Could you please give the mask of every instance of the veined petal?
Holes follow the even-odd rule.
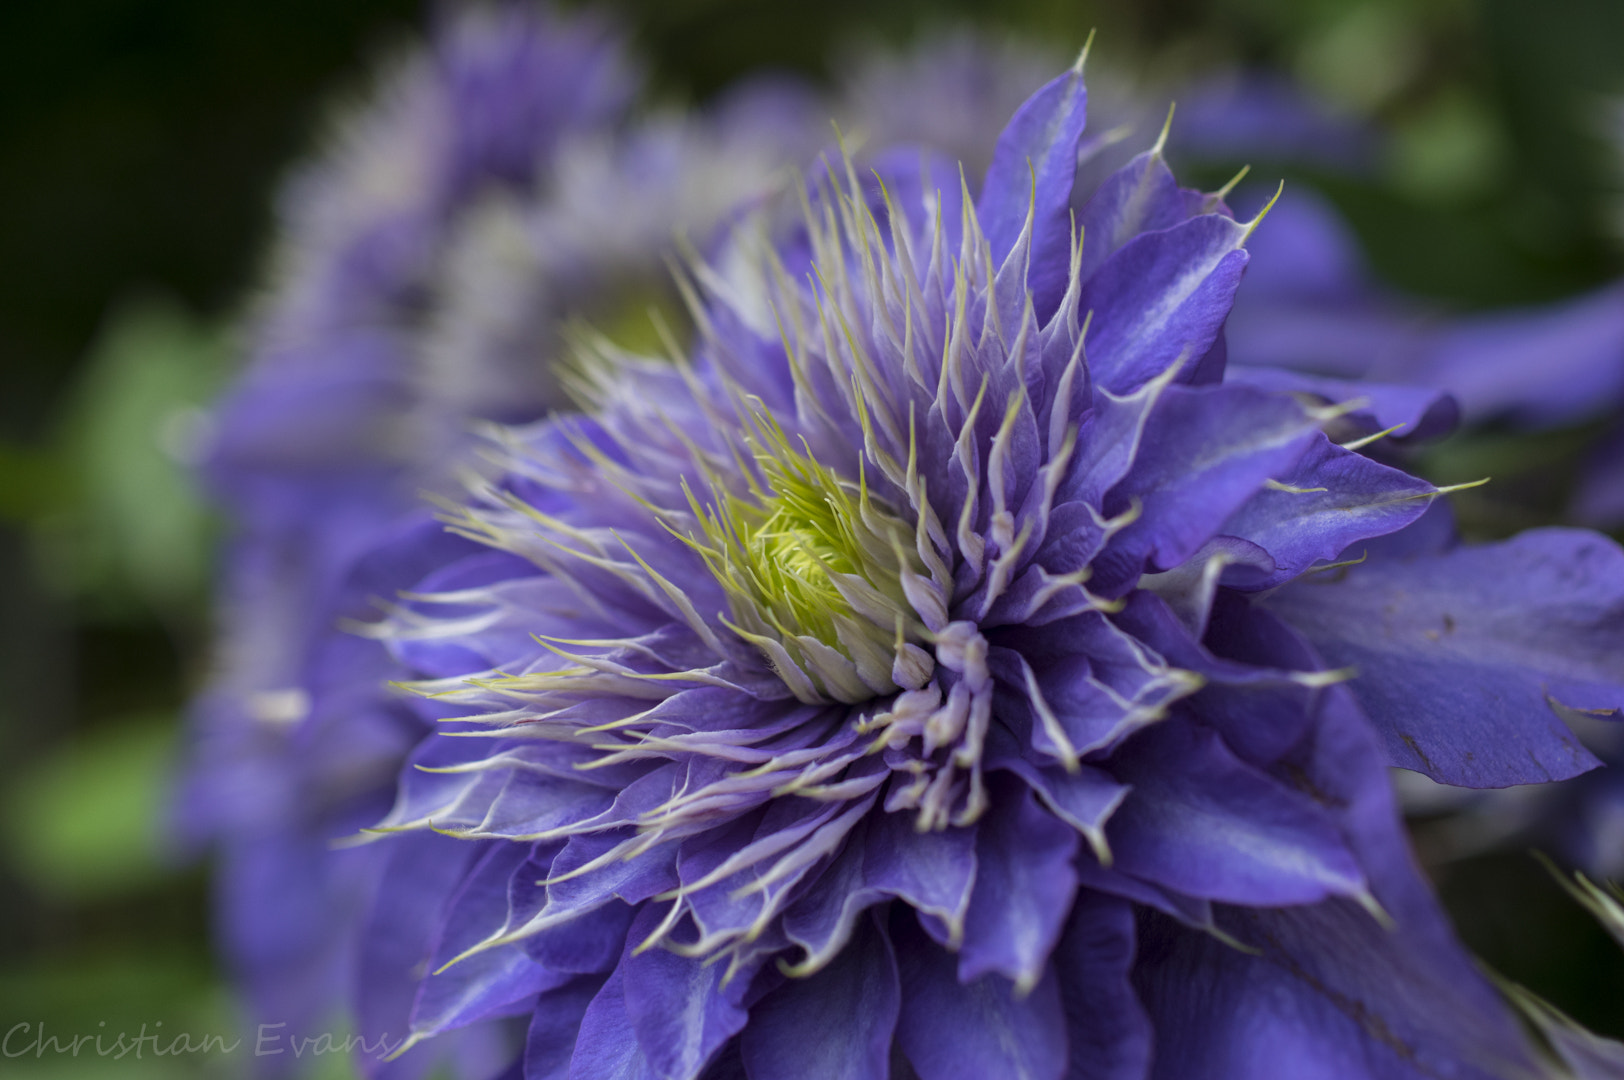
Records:
[[[890,1074],[891,1046],[902,994],[895,958],[884,930],[873,916],[865,916],[860,921],[850,943],[831,964],[808,976],[790,979],[751,1009],[750,1021],[741,1039],[742,1055],[751,1080],[788,1080],[809,1076],[848,1077],[852,1080],[885,1080]]]
[[[1348,569],[1345,577],[1303,580],[1270,597],[1266,605],[1299,630],[1332,665],[1353,667],[1359,674],[1350,686],[1382,733],[1390,762],[1456,785],[1493,787],[1566,778],[1595,767],[1597,762],[1561,720],[1565,709],[1614,711],[1624,705],[1624,670],[1618,630],[1624,626],[1624,552],[1606,538],[1576,530],[1544,528],[1499,544],[1456,548],[1440,555],[1380,560]]]
[[[921,1080],[972,1080],[993,1075],[1018,1080],[1061,1080],[1067,1070],[1067,1043],[1058,982],[1052,970],[1025,996],[1017,996],[1014,984],[998,974],[987,975],[967,986],[958,981],[953,957],[912,924],[912,915],[899,915],[891,924],[905,994],[897,1029],[898,1043]]]
[[[1237,760],[1216,735],[1177,719],[1137,734],[1117,756],[1116,773],[1134,788],[1106,826],[1117,869],[1193,896],[1240,904],[1276,906],[1306,903],[1332,896],[1363,895],[1367,889],[1361,867],[1334,824],[1312,801]]]
[[[1079,143],[1085,126],[1087,96],[1080,57],[1077,65],[1042,88],[1017,111],[999,139],[976,207],[995,261],[1001,264],[1018,241],[1030,212],[1032,219],[1030,269],[1026,275],[1040,322],[1047,322],[1065,287],[1066,271],[1071,246],[1069,214]]]

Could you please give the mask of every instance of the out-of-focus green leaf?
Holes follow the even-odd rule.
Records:
[[[22,876],[45,893],[78,899],[100,897],[147,885],[164,875],[159,825],[173,768],[175,723],[171,716],[139,716],[101,727],[64,743],[55,753],[14,781],[5,797],[0,825],[10,860]]]
[[[218,1050],[239,1037],[240,1024],[226,990],[217,983],[201,959],[142,951],[138,954],[60,959],[50,965],[25,967],[0,973],[0,1037],[11,1035],[4,1066],[6,1080],[125,1080],[245,1077],[252,1074],[252,1046],[244,1043],[228,1054]],[[181,1050],[217,1035],[221,1041],[209,1043],[209,1052],[153,1055],[151,1041],[141,1043],[139,1058],[133,1044],[144,1027],[162,1051],[176,1046],[176,1037],[187,1036]],[[120,1056],[119,1033],[126,1035]]]
[[[224,375],[229,354],[225,332],[198,321],[171,302],[147,297],[115,309],[84,370],[62,423],[59,455],[75,496],[71,507],[46,524],[41,551],[53,578],[102,607],[133,596],[163,609],[199,596],[206,581],[211,528],[192,470],[207,435],[206,407]]]
[[[1474,199],[1494,190],[1507,164],[1506,137],[1496,124],[1495,117],[1480,99],[1458,88],[1435,96],[1427,105],[1397,123],[1395,143],[1389,170],[1395,188],[1425,201],[1442,202]]]
[[[71,487],[61,462],[56,455],[48,451],[0,444],[0,518],[23,522],[31,521],[60,508],[71,498]]]
[[[1362,110],[1374,110],[1401,91],[1423,68],[1425,57],[1416,12],[1400,4],[1364,3],[1346,6],[1317,33],[1309,36],[1299,49],[1296,66],[1300,77],[1332,99]]]

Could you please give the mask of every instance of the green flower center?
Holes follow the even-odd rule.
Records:
[[[855,702],[898,690],[893,665],[901,655],[917,666],[924,629],[902,590],[902,573],[923,568],[914,547],[913,530],[890,508],[872,496],[861,476],[855,484],[817,462],[804,448],[797,449],[771,419],[759,415],[746,442],[758,469],[747,496],[722,491],[709,507],[689,496],[705,535],[691,540],[729,597],[733,629],[761,647],[790,688],[803,698]]]

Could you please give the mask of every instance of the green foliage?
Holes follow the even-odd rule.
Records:
[[[164,714],[132,717],[102,725],[66,743],[10,785],[3,802],[3,834],[11,865],[44,895],[79,900],[98,898],[150,885],[166,873],[159,836],[174,763],[175,719]]]
[[[206,584],[213,530],[192,470],[208,439],[208,420],[204,410],[222,379],[229,354],[225,335],[165,301],[146,298],[114,310],[71,397],[59,431],[54,461],[35,466],[57,478],[54,497],[40,504],[41,555],[51,579],[95,608],[117,610],[137,600],[161,611],[198,601]]]

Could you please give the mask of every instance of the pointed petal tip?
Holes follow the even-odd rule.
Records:
[[[1284,178],[1279,183],[1275,193],[1251,221],[1245,224],[1242,239],[1243,244],[1275,205],[1283,193],[1285,184]]]
[[[1234,176],[1212,194],[1212,198],[1220,201],[1227,198],[1238,185],[1249,174],[1251,167],[1250,163],[1242,166]]]
[[[1397,920],[1392,916],[1366,886],[1362,888],[1351,897],[1385,930],[1390,932],[1397,930],[1398,926]]]
[[[1083,46],[1077,58],[1072,67],[1073,72],[1079,75],[1083,74],[1088,57],[1097,33],[1097,28],[1091,28]]]
[[[414,1031],[407,1036],[400,1046],[383,1058],[383,1062],[393,1062],[400,1058],[416,1045],[427,1037],[424,1032]]]
[[[1163,126],[1150,152],[1153,157],[1161,157],[1165,149],[1169,136],[1176,108],[1176,101],[1171,101]]]

